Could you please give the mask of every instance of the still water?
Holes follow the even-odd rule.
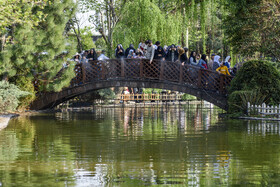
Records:
[[[146,185],[167,186],[211,186],[252,185],[271,186],[280,184],[280,124],[276,122],[264,122],[233,120],[223,120],[218,118],[219,109],[205,109],[205,105],[193,105],[161,107],[139,108],[97,109],[91,112],[79,112],[46,114],[12,119],[7,127],[0,131],[0,186],[142,186]]]

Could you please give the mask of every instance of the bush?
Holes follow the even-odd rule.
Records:
[[[182,100],[185,101],[192,100],[196,100],[197,98],[196,97],[185,93],[185,94],[182,95]]]
[[[229,98],[228,102],[229,106],[229,113],[245,112],[245,105],[249,102],[252,104],[260,104],[260,102],[264,102],[271,105],[278,104],[280,103],[280,74],[276,68],[270,62],[253,60],[253,61],[246,62],[243,66],[238,72],[236,76],[232,81],[229,90]]]
[[[22,91],[16,86],[12,84],[10,84],[6,81],[0,81],[0,113],[3,113],[12,112],[16,110],[19,104],[19,99],[22,97],[29,95],[29,92],[26,92]]]

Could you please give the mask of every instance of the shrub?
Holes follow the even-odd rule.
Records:
[[[229,113],[233,113],[240,112],[245,113],[245,105],[248,101],[253,104],[261,104],[258,102],[264,102],[271,105],[280,103],[280,74],[276,68],[270,63],[266,61],[260,61],[255,60],[246,62],[243,66],[238,72],[236,76],[232,81],[229,90],[229,98],[228,102],[229,106]]]
[[[12,84],[10,84],[6,81],[0,81],[0,113],[12,112],[16,110],[19,104],[19,99],[22,97],[29,95],[29,92],[22,91],[16,86]]]

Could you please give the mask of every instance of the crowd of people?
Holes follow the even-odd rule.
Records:
[[[223,62],[220,55],[212,54],[208,60],[208,55],[204,54],[201,55],[192,50],[189,57],[187,52],[189,52],[188,48],[174,45],[166,46],[162,47],[160,42],[158,40],[154,45],[150,39],[145,42],[140,42],[137,49],[134,48],[133,44],[130,44],[128,48],[124,50],[123,46],[119,43],[115,49],[115,58],[119,59],[123,58],[132,59],[148,59],[151,63],[155,60],[169,61],[176,63],[182,63],[182,65],[188,64],[194,66],[201,67],[199,68],[214,70],[226,75],[234,75],[235,73],[234,68],[231,68],[231,57],[227,56]],[[98,57],[97,53],[93,47],[91,50],[82,52],[81,54],[76,54],[73,59],[75,61],[78,63],[86,63],[89,61],[101,60],[105,60],[109,59],[105,54],[104,49]]]

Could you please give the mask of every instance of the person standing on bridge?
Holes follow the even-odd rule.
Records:
[[[153,45],[151,40],[147,40],[149,41],[146,43],[148,43],[146,53],[145,55],[147,60],[148,58],[150,63],[151,64],[154,58],[155,50],[154,46]]]
[[[190,55],[189,62],[189,64],[196,66],[197,65],[196,56],[196,52],[194,51],[192,51]]]
[[[226,63],[222,63],[220,67],[215,70],[222,74],[226,75],[230,75],[230,74],[226,65],[224,64]]]
[[[220,66],[220,58],[222,58],[218,55],[217,54],[214,58],[213,66],[212,66],[214,71],[218,69],[217,68],[221,67]]]
[[[124,58],[125,55],[124,50],[121,44],[118,44],[115,50],[115,55],[117,59]]]
[[[179,59],[182,64],[184,64],[188,63],[188,57],[187,52],[188,54],[188,48],[186,47],[184,48],[180,48],[179,51]]]
[[[163,60],[164,62],[165,58],[165,54],[164,49],[160,46],[158,46],[156,52],[155,50],[155,55],[154,59],[159,60]]]
[[[173,43],[170,47],[170,50],[169,48],[168,52],[166,56],[166,60],[168,61],[175,62],[179,59],[178,58],[179,55],[176,47]]]
[[[198,63],[198,65],[199,67],[204,69],[208,69],[207,66],[207,58],[206,60],[207,57],[204,53]]]
[[[110,59],[106,56],[105,55],[105,50],[102,50],[101,54],[98,58],[98,60],[107,60]]]
[[[134,53],[136,53],[136,51],[133,45],[134,44],[130,44],[129,46],[125,51],[125,58],[127,58],[129,54],[130,50],[133,50]]]
[[[96,52],[94,48],[93,48],[89,51],[91,52],[87,55],[87,59],[90,61],[94,61],[97,60],[97,56]]]

